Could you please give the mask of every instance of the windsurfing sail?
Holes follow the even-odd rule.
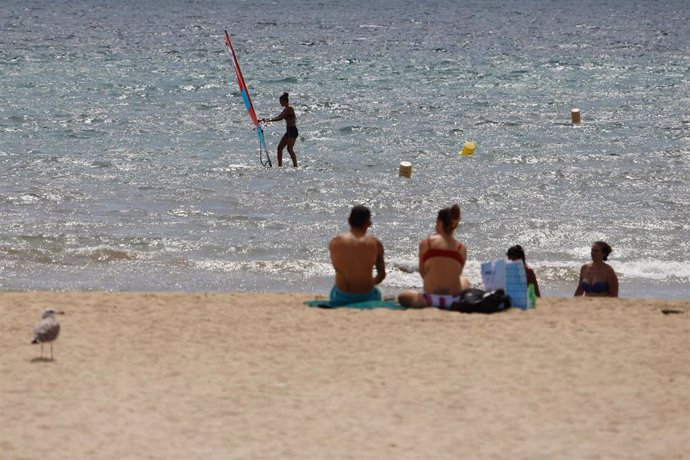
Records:
[[[265,167],[272,167],[265,140],[264,131],[258,119],[240,68],[239,62],[227,31],[224,31],[225,35],[225,42],[230,54],[231,61],[233,65],[242,97],[250,118],[253,124],[259,140],[259,157],[261,164]]]

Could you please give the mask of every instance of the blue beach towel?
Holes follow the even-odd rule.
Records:
[[[382,308],[394,310],[405,310],[407,309],[396,302],[395,300],[374,300],[361,302],[357,302],[344,305],[332,305],[329,299],[317,300],[309,300],[304,302],[304,304],[313,307],[334,309],[339,308],[345,308],[367,310]]]

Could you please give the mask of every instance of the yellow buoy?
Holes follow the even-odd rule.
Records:
[[[462,151],[460,153],[461,156],[471,156],[474,154],[475,144],[472,142],[470,142],[469,141],[464,143]]]
[[[406,161],[401,161],[399,167],[399,176],[401,177],[405,177],[409,178],[411,177],[412,169],[412,165],[410,162]]]

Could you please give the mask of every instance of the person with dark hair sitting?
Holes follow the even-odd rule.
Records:
[[[524,266],[527,280],[527,285],[533,284],[536,296],[541,297],[539,286],[534,270],[529,267],[526,263],[525,253],[523,249],[520,245],[516,245],[509,248],[506,255],[510,261],[516,261],[521,260]]]
[[[618,297],[619,287],[618,279],[616,273],[610,265],[606,263],[612,250],[611,246],[607,243],[603,241],[596,241],[591,248],[591,254],[592,262],[586,263],[581,267],[579,280],[574,296],[581,296]]]
[[[419,272],[423,280],[423,291],[407,290],[401,292],[398,297],[398,302],[403,306],[410,308],[420,308],[433,306],[447,308],[460,299],[460,292],[464,289],[469,288],[469,282],[461,275],[467,258],[467,251],[465,245],[455,239],[454,233],[460,221],[460,207],[456,204],[451,207],[441,209],[438,213],[436,223],[436,234],[423,239],[419,244]]]
[[[329,244],[330,257],[335,271],[335,284],[330,293],[330,305],[343,305],[374,300],[382,300],[381,291],[375,286],[381,283],[386,276],[383,245],[376,237],[367,234],[368,228],[372,225],[370,211],[366,206],[358,205],[352,208],[348,221],[350,229],[335,236]],[[376,274],[372,277],[374,269]]]

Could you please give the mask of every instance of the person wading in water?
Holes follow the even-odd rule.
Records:
[[[285,120],[287,129],[280,142],[277,148],[278,167],[282,167],[282,162],[283,150],[286,146],[294,167],[297,167],[297,158],[294,149],[294,145],[297,139],[299,133],[296,124],[296,115],[293,107],[289,105],[289,96],[287,92],[284,92],[279,99],[280,105],[284,108],[282,112],[275,117],[267,119],[263,117],[262,122],[272,122]]]

